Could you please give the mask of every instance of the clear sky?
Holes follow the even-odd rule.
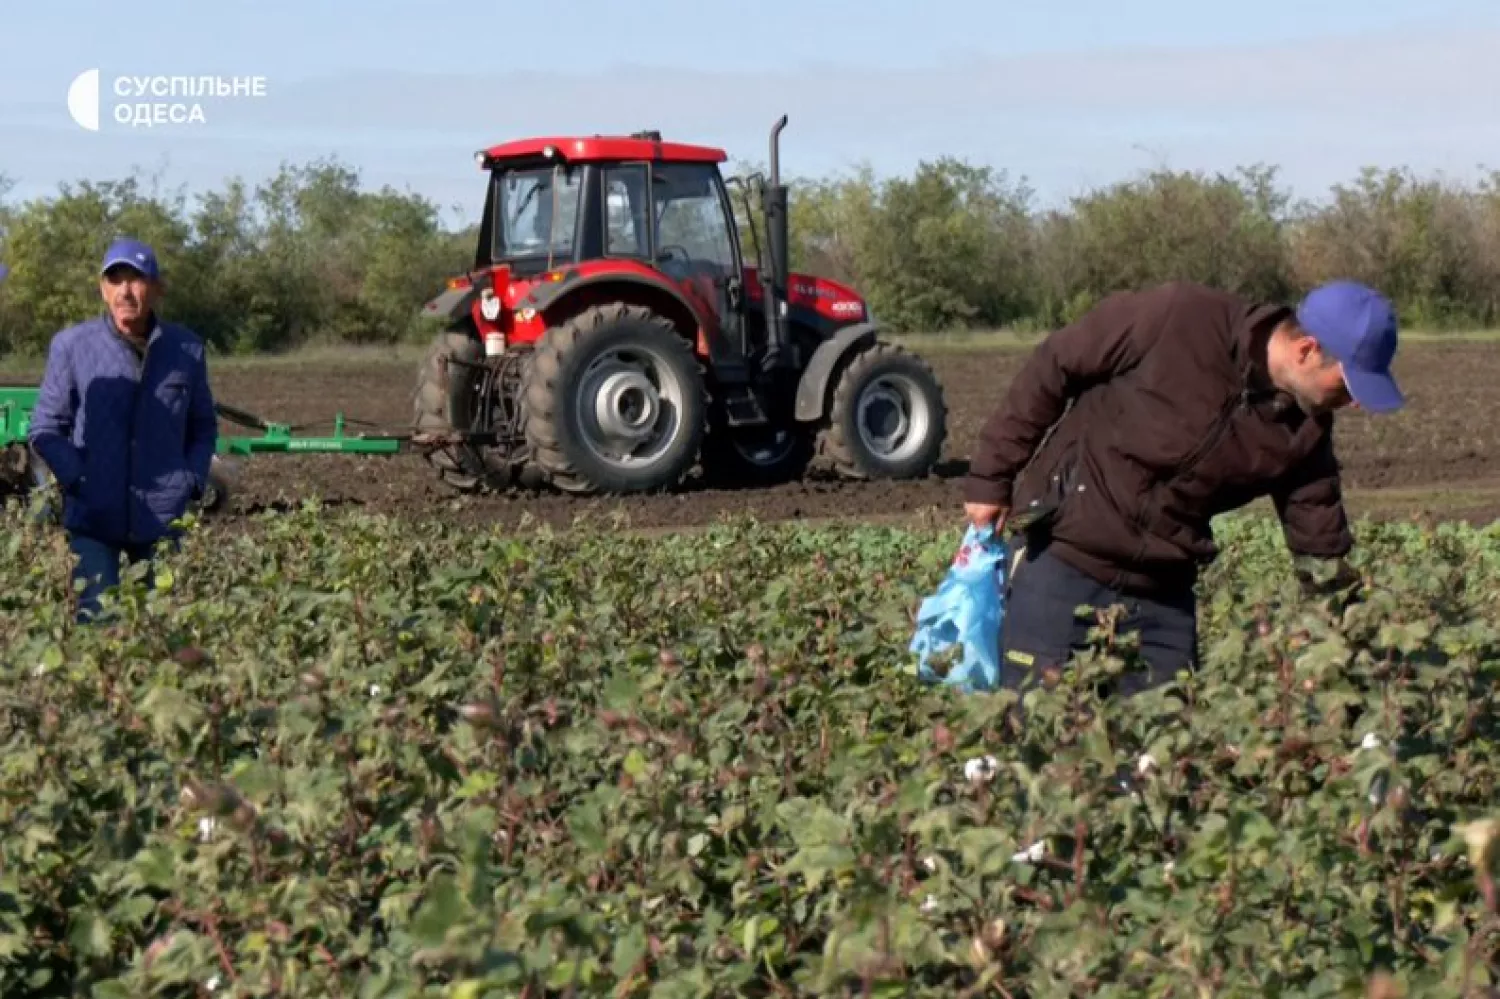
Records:
[[[161,0],[141,7],[91,0],[5,0],[0,32],[0,172],[15,181],[12,198],[53,193],[61,182],[119,177],[139,167],[171,188],[210,189],[234,173],[257,181],[281,163],[337,156],[367,183],[416,190],[459,212],[474,212],[481,190],[470,153],[481,146],[525,134],[659,129],[673,137],[725,146],[733,159],[764,162],[767,129],[781,112],[791,116],[783,141],[783,170],[798,175],[829,175],[866,162],[881,173],[908,172],[920,159],[953,153],[1025,177],[1045,203],[1156,166],[1211,170],[1258,162],[1276,164],[1299,194],[1318,196],[1368,163],[1471,179],[1481,167],[1500,167],[1500,3],[1495,0],[1259,0],[1251,5],[1195,0],[1070,0],[1024,4],[1008,0],[949,0],[918,13],[915,0],[765,0],[764,5],[716,0],[570,0],[560,3],[397,3],[392,0]],[[116,76],[263,75],[265,97],[205,100],[203,123],[136,129],[113,121]],[[78,72],[101,69],[101,131],[83,131],[67,115],[67,91]]]

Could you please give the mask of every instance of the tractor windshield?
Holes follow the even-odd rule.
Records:
[[[582,182],[582,171],[560,165],[506,171],[501,177],[498,210],[497,256],[502,259],[559,257],[570,258],[573,254]]]

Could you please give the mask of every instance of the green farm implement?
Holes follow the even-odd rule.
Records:
[[[321,436],[304,434],[304,427],[271,421],[222,403],[215,406],[220,419],[260,433],[256,435],[219,435],[208,494],[203,497],[200,508],[209,513],[219,509],[228,501],[229,485],[221,458],[272,453],[346,453],[370,455],[392,455],[405,450],[409,443],[409,436],[391,434],[354,434],[345,432],[349,421],[342,412],[335,414],[332,435]],[[39,389],[31,386],[0,387],[0,494],[26,491],[46,484],[48,473],[27,445],[27,436]]]

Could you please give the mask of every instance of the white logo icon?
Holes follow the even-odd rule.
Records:
[[[69,86],[67,97],[67,104],[70,116],[81,127],[90,131],[99,131],[100,96],[99,91],[99,70],[95,68],[80,73]]]

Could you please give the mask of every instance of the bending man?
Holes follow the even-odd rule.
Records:
[[[1393,412],[1405,401],[1389,369],[1397,348],[1397,321],[1389,301],[1360,283],[1336,282],[1314,290],[1296,309],[1254,302],[1185,282],[1110,296],[1084,318],[1046,338],[1015,378],[1006,397],[982,429],[964,491],[968,519],[977,525],[1011,526],[1025,534],[1025,552],[1014,569],[1004,622],[1003,667],[1006,685],[1022,688],[1083,646],[1092,621],[1075,616],[1076,606],[1126,606],[1125,630],[1137,631],[1150,671],[1125,677],[1119,688],[1127,693],[1163,683],[1196,664],[1197,619],[1194,589],[1199,570],[1216,556],[1209,519],[1270,495],[1293,556],[1341,561],[1353,546],[1333,444],[1333,413],[1352,403],[1374,412]]]

